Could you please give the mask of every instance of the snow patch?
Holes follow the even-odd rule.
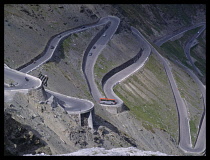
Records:
[[[122,148],[115,148],[108,150],[104,149],[106,148],[92,147],[94,148],[88,148],[79,150],[75,152],[66,154],[61,154],[53,155],[52,156],[172,156],[173,155],[168,155],[164,153],[162,153],[158,151],[154,152],[155,151],[143,151],[138,149],[134,147]],[[34,155],[30,154],[26,154],[22,156],[50,156],[52,155],[49,155],[47,155],[43,153]]]

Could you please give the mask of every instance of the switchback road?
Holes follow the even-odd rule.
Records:
[[[182,99],[178,90],[177,87],[176,83],[171,72],[171,68],[170,67],[167,63],[168,63],[166,59],[161,56],[155,48],[151,45],[152,49],[161,59],[164,65],[164,67],[168,76],[169,80],[175,99],[178,110],[179,118],[179,146],[184,152],[193,153],[197,153],[202,154],[205,152],[206,148],[206,115],[205,111],[206,101],[206,88],[201,82],[198,78],[198,77],[193,74],[188,68],[182,65],[182,66],[195,80],[199,86],[200,90],[201,90],[204,103],[204,109],[202,117],[200,123],[199,130],[196,142],[194,148],[192,148],[190,131],[189,120],[188,116],[187,115],[187,110],[185,104]],[[189,30],[197,27],[203,25],[203,26],[189,41],[185,47],[184,51],[188,56],[186,57],[190,58],[189,53],[190,48],[193,40],[198,37],[205,28],[205,23],[201,23],[201,24],[193,26],[177,34],[179,34],[185,32]],[[170,36],[162,38],[162,40],[156,42],[157,45],[160,46],[168,40],[170,40],[173,36],[177,36],[175,35],[171,36]],[[190,60],[191,62],[192,64],[192,60]]]
[[[78,28],[64,32],[54,37],[50,42],[46,49],[46,53],[42,57],[35,62],[37,63],[32,63],[25,67],[20,70],[21,72],[14,71],[5,66],[5,76],[17,82],[18,84],[17,86],[11,87],[5,84],[5,89],[6,97],[9,97],[9,94],[13,91],[29,90],[31,88],[36,88],[40,87],[40,80],[29,75],[23,73],[28,73],[41,65],[46,62],[51,58],[55,51],[60,41],[64,38],[68,36],[73,33],[79,32],[89,28],[104,25],[110,24],[102,34],[97,36],[97,41],[93,44],[89,44],[92,46],[86,51],[85,55],[87,56],[84,62],[84,72],[91,94],[97,103],[102,96],[95,83],[94,76],[94,65],[96,61],[98,56],[102,50],[114,34],[119,26],[120,21],[119,17],[109,16],[108,17],[102,18],[96,23],[91,25]],[[135,62],[124,69],[120,71],[107,80],[103,88],[105,93],[107,97],[115,97],[120,105],[124,102],[114,95],[113,89],[114,85],[126,78],[143,66],[149,56],[151,51],[158,55],[161,60],[162,61],[172,89],[176,103],[178,111],[179,117],[179,131],[180,135],[179,147],[185,151],[185,152],[202,153],[206,150],[205,141],[205,131],[206,127],[205,120],[205,111],[204,113],[203,120],[200,125],[199,134],[194,148],[191,147],[190,131],[189,126],[189,120],[187,114],[187,110],[184,102],[180,95],[170,67],[168,61],[160,55],[156,49],[149,43],[137,29],[131,27],[133,34],[135,34],[140,43],[144,43],[145,45],[143,52],[140,58]],[[63,106],[68,113],[82,112],[86,112],[90,110],[94,107],[93,103],[87,100],[82,100],[77,98],[71,97],[57,93],[46,89],[46,93],[54,96],[63,102]],[[160,46],[168,40],[178,35],[198,26],[204,25],[206,23],[201,23],[164,37],[156,42],[157,45]],[[30,81],[25,82],[23,77],[27,77]],[[202,93],[205,101],[205,94],[203,89]],[[86,55],[92,53],[90,57]]]

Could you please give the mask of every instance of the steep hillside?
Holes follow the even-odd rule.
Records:
[[[195,140],[196,140],[200,122],[202,116],[204,103],[203,105],[203,99],[201,99],[201,92],[197,84],[196,83],[189,74],[188,74],[179,67],[171,62],[172,70],[172,72],[176,81],[178,87],[179,93],[180,91],[181,96],[184,100],[187,107],[189,119],[192,141],[193,146],[195,142]]]
[[[193,35],[195,35],[201,27],[200,27],[193,29],[165,43],[159,48],[161,48],[160,52],[169,59],[172,60],[178,60],[180,61],[186,66],[192,70],[194,70],[192,66],[187,58],[185,53],[184,52],[184,48],[186,44]],[[191,56],[196,66],[200,70],[203,75],[204,76],[202,76],[196,72],[194,72],[200,79],[205,85],[206,81],[206,49],[205,34],[205,30],[204,33],[197,39],[196,39],[194,44],[195,44],[191,49]]]
[[[196,23],[205,21],[206,6],[201,4],[200,5],[188,4],[146,4],[138,5],[132,4],[123,5],[125,4],[121,4],[113,6],[124,16],[128,19],[129,24],[135,27],[141,31],[150,41],[152,41],[167,34],[184,26],[190,25]]]
[[[4,7],[4,31],[5,37],[4,44],[4,62],[13,68],[17,68],[43,52],[49,38],[56,34],[65,30],[85,24],[96,22],[100,18],[109,15],[115,15],[122,19],[118,32],[125,32],[129,30],[129,26],[132,25],[138,29],[152,41],[181,27],[195,23],[205,21],[205,5],[180,5],[182,4],[174,5],[147,4],[139,5],[115,5],[103,4],[99,5],[85,4],[64,5],[50,4],[6,4]],[[16,59],[12,59],[15,55]]]
[[[196,42],[197,42],[196,45],[191,48],[191,55],[194,59],[194,62],[196,66],[201,72],[204,76],[203,77],[199,77],[205,85],[206,83],[206,31],[205,31],[200,35],[202,36],[198,38]]]
[[[167,131],[178,143],[178,117],[174,98],[163,67],[155,56],[156,55],[151,55],[148,61],[143,69],[126,80],[115,88],[115,92],[125,103],[134,115],[148,125],[149,125],[148,129],[157,128]],[[192,138],[192,143],[196,142],[195,141],[199,123],[201,116],[203,103],[200,97],[200,92],[197,86],[194,82],[192,78],[187,75],[182,69],[176,66],[171,61],[173,68],[173,72],[180,91],[187,104],[189,112]],[[199,30],[199,28],[195,28],[163,44],[158,50],[163,56],[171,60],[177,59],[187,66],[192,69],[185,55],[183,48],[188,40]],[[109,71],[113,68],[119,66],[119,58],[123,63],[127,60],[121,55],[114,54],[114,45],[111,45],[112,40],[109,45],[103,50],[95,66],[95,71],[96,75],[95,78],[97,83],[100,84],[101,78],[106,74],[104,70]],[[205,65],[205,37],[203,34],[197,46],[202,46],[199,52],[193,53],[195,46],[192,50],[192,54],[197,55],[197,59],[200,57],[199,61],[204,71]],[[139,49],[144,47],[133,42],[132,38],[131,41],[124,43],[124,46],[131,42],[135,45],[129,50],[123,53],[133,57],[133,52],[137,52]],[[123,5],[120,7],[130,11],[129,15],[134,12],[135,9],[128,5]],[[171,17],[180,18],[180,22],[188,21],[188,25],[193,22],[187,18],[184,20],[178,14]],[[168,26],[173,29],[172,23],[171,21],[167,21]],[[140,24],[136,20],[134,25],[138,28]],[[156,7],[152,6],[153,10],[158,7],[163,8],[161,5],[156,5]],[[153,19],[151,18],[149,22],[152,26]],[[149,39],[153,41],[152,37],[155,34],[152,34]],[[142,33],[147,33],[147,28]],[[205,81],[205,72],[204,77],[200,77]],[[189,16],[189,12],[187,12],[185,16]],[[147,25],[139,28],[140,30]],[[166,14],[170,14],[170,12],[166,12]],[[164,31],[164,27],[160,25]],[[142,8],[149,8],[145,6]],[[131,15],[136,18],[134,14]],[[118,36],[119,35],[115,35],[114,38]],[[177,28],[173,30],[177,30],[179,27]],[[170,31],[166,32],[170,34]],[[111,53],[108,56],[107,53]],[[124,36],[125,40],[126,36]]]
[[[72,122],[69,127],[67,122],[62,121],[61,116],[62,110],[50,111],[49,107],[42,113],[38,112],[40,118],[36,118],[36,123],[32,121],[30,115],[25,120],[15,117],[16,121],[22,124],[28,124],[39,133],[35,135],[44,141],[43,146],[46,145],[42,151],[48,154],[72,152],[85,147],[103,147],[107,149],[132,146],[142,150],[159,151],[167,154],[176,155],[187,155],[178,148],[178,120],[176,107],[169,83],[163,67],[156,55],[152,54],[151,55],[143,68],[114,88],[116,93],[125,103],[128,109],[127,111],[116,115],[112,115],[101,106],[96,103],[91,96],[81,68],[84,52],[90,42],[94,37],[104,26],[101,26],[78,33],[72,35],[60,43],[53,58],[48,62],[30,73],[32,75],[36,76],[41,72],[49,77],[47,89],[67,95],[90,100],[95,103],[95,119],[94,123],[95,131],[95,141],[87,141],[88,145],[79,140],[77,144],[75,139],[71,141],[67,134],[63,137],[69,140],[65,145],[60,138],[62,132],[59,128],[60,125],[67,129],[74,131],[75,135],[80,132],[89,133],[87,128],[77,128],[73,119],[65,114],[66,120]],[[49,39],[54,35],[69,29],[98,21],[102,17],[109,15],[113,15],[117,16],[122,20],[116,33],[101,53],[97,61],[94,69],[96,82],[100,88],[101,79],[107,72],[125,62],[137,54],[140,48],[145,47],[131,34],[130,25],[134,26],[152,42],[157,39],[182,27],[205,21],[205,16],[206,12],[205,5],[176,5],[144,4],[140,5],[122,4],[111,5],[107,4],[76,4],[72,5],[42,4],[6,4],[4,8],[4,62],[13,69],[17,68],[30,61],[43,52]],[[199,99],[199,92],[192,80],[187,74],[174,64],[170,62],[180,90],[183,90],[182,95],[188,103],[191,121],[191,126],[193,141],[194,143],[201,111],[198,106],[202,105]],[[206,58],[204,53],[206,44],[205,37],[206,33],[202,33],[202,38],[198,38],[199,44],[192,48],[192,56],[197,60],[197,64],[203,73],[205,72],[205,66]],[[33,107],[33,104],[28,103],[30,109],[23,110],[24,105],[16,105],[18,111],[10,110],[10,104],[5,104],[5,111],[13,115],[20,114],[27,115]],[[164,45],[169,45],[179,51],[187,37],[191,36],[196,30],[183,35],[182,39],[168,42]],[[172,55],[165,49],[160,47],[160,53],[166,57]],[[46,141],[47,135],[42,136],[44,128],[50,136],[52,141]],[[54,125],[56,118],[52,118],[55,114],[59,117],[56,128]],[[36,146],[31,148],[32,152],[40,153]],[[98,135],[102,127],[104,136]],[[14,148],[14,144],[10,143],[8,148]],[[178,60],[182,58],[172,53]],[[17,96],[26,98],[22,94]],[[37,114],[34,108],[32,113]],[[47,123],[42,123],[44,119]],[[48,118],[48,113],[51,118]]]
[[[143,125],[149,130],[153,131],[153,128],[158,128],[171,134],[176,141],[178,141],[178,117],[175,103],[173,95],[171,90],[170,85],[167,79],[167,76],[162,65],[155,55],[152,54],[142,70],[136,73],[123,82],[119,85],[115,87],[115,93],[121,97],[125,103],[130,109],[132,114],[134,114],[138,119],[142,120]]]
[[[80,33],[76,33],[64,40],[58,48],[56,53],[52,58],[49,63],[44,64],[36,70],[32,71],[31,75],[37,76],[41,71],[42,73],[43,74],[47,74],[49,78],[48,85],[46,88],[63,94],[81,98],[89,99],[92,100],[81,68],[83,59],[83,54],[87,46],[90,42],[91,40],[103,26],[93,28],[86,31]]]
[[[98,19],[96,15],[89,9],[83,9],[81,5],[60,5],[50,4],[52,5],[44,4],[32,4],[24,5],[20,4],[16,5],[8,4],[4,6],[4,8],[5,38],[5,61],[11,68],[16,68],[22,65],[38,55],[43,51],[49,39],[54,35],[69,29],[85,24],[96,22]],[[15,61],[11,58],[15,56],[17,57]]]
[[[100,117],[96,115],[95,118],[94,129],[92,132],[86,125],[82,126],[79,125],[79,119],[78,115],[69,115],[60,105],[56,105],[53,109],[50,104],[41,104],[37,103],[38,99],[34,95],[33,93],[37,94],[37,90],[26,95],[19,93],[16,94],[11,102],[5,103],[4,108],[5,113],[4,122],[4,144],[5,148],[4,153],[6,155],[17,155],[21,156],[24,154],[35,154],[39,153],[54,154],[62,154],[76,151],[82,148],[101,147],[108,149],[119,147],[136,147],[134,139],[130,136],[125,134],[119,130],[117,128]]]

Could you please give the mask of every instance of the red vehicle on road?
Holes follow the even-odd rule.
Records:
[[[117,103],[115,99],[104,98],[100,98],[100,102],[98,103],[103,104],[113,105],[117,104]]]

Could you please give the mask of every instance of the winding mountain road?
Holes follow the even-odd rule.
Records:
[[[91,45],[91,49],[90,50],[86,50],[86,53],[84,54],[88,54],[92,53],[92,55],[87,57],[83,62],[85,65],[85,70],[83,71],[86,78],[87,82],[89,86],[90,92],[93,97],[95,100],[95,101],[99,103],[99,99],[103,97],[100,91],[99,91],[95,82],[94,75],[94,66],[97,59],[101,52],[112,37],[116,31],[119,25],[120,21],[121,20],[117,17],[112,16],[108,16],[108,20],[107,23],[111,23],[109,27],[99,36],[96,42],[93,45],[89,44]],[[107,35],[105,36],[101,36],[105,34]]]
[[[196,153],[203,154],[206,150],[206,113],[205,109],[206,103],[206,88],[198,78],[198,77],[191,72],[188,68],[179,63],[191,76],[197,83],[201,91],[204,104],[202,117],[200,121],[200,123],[199,130],[194,149],[193,147],[192,149],[190,130],[189,123],[189,119],[187,115],[187,110],[184,102],[180,95],[179,91],[178,91],[176,83],[171,72],[171,69],[167,63],[165,58],[162,57],[155,48],[151,46],[153,49],[154,53],[156,53],[161,59],[164,65],[164,67],[168,76],[169,80],[175,99],[178,110],[179,118],[179,147],[185,152],[192,153]],[[187,43],[184,49],[185,53],[186,53],[187,57],[193,65],[194,65],[189,54],[190,54],[190,50],[192,43],[201,33],[206,28],[205,25],[206,23],[202,22],[204,23],[201,23],[203,26]],[[171,39],[171,37],[167,37],[169,38],[165,38],[157,43],[160,46],[167,41]],[[194,27],[190,27],[190,29],[196,28]],[[196,27],[200,26],[201,25],[196,25]],[[189,28],[185,30],[189,30]],[[186,31],[181,31],[184,32]]]
[[[4,78],[6,82],[4,82],[4,101],[6,102],[11,101],[16,92],[27,93],[29,89],[36,89],[40,88],[42,83],[40,79],[37,78],[27,74],[14,70],[6,66],[4,66]],[[12,81],[14,86],[10,86],[10,82]],[[30,79],[28,80],[30,81],[26,81],[25,77],[26,78]]]
[[[151,50],[160,58],[163,63],[164,67],[170,83],[171,88],[173,92],[176,104],[178,110],[179,120],[179,146],[183,151],[193,153],[198,153],[202,154],[206,150],[205,142],[205,138],[201,138],[205,136],[205,116],[203,116],[201,123],[199,132],[197,140],[194,148],[192,148],[190,131],[189,120],[186,107],[184,102],[177,88],[178,88],[175,80],[171,71],[171,67],[169,66],[169,62],[159,54],[157,50],[147,41],[139,31],[132,27],[131,28],[132,32],[137,36],[140,42],[145,44],[144,51],[139,59],[131,65],[120,71],[116,73],[106,80],[105,84],[103,86],[103,90],[107,98],[116,98],[117,104],[111,106],[114,107],[123,105],[123,101],[114,93],[113,89],[114,85],[118,84],[121,81],[129,76],[142,67],[145,62],[150,54]],[[102,95],[98,89],[96,84],[94,80],[94,71],[93,69],[97,58],[101,51],[103,47],[100,48],[100,49],[93,53],[96,56],[89,58],[89,62],[90,66],[86,65],[86,75],[90,75],[90,77],[86,79],[90,86],[90,91],[97,103],[102,96]],[[203,22],[193,26],[187,27],[177,32],[160,39],[155,43],[159,46],[174,37],[194,28],[201,26],[206,24]],[[200,32],[206,28],[202,26]],[[199,36],[200,34],[194,36],[194,38]],[[91,51],[88,53],[92,53]],[[186,44],[190,45],[189,43]],[[203,94],[204,97],[206,96]],[[205,114],[205,109],[204,112]]]
[[[51,59],[55,51],[58,46],[60,41],[65,38],[66,38],[71,35],[71,34],[80,32],[94,27],[100,26],[106,24],[109,20],[108,16],[103,18],[101,18],[97,23],[90,25],[83,25],[82,27],[78,27],[74,29],[71,29],[67,31],[61,33],[57,35],[49,41],[49,45],[46,46],[46,49],[44,55],[37,60],[36,59],[36,63],[32,63],[21,69],[20,71],[24,73],[28,73],[32,71],[48,61],[49,60]],[[53,47],[53,48],[50,47],[54,46]]]
[[[102,18],[95,24],[89,25],[66,31],[56,36],[50,40],[49,44],[46,49],[46,52],[40,59],[36,60],[36,63],[32,63],[18,71],[10,69],[6,66],[4,68],[4,74],[8,79],[12,79],[18,83],[18,86],[10,87],[5,83],[4,88],[5,97],[9,97],[12,92],[17,92],[21,91],[26,92],[30,89],[35,88],[35,89],[41,87],[41,82],[38,78],[25,74],[30,72],[49,60],[54,53],[61,40],[71,34],[79,32],[97,26],[111,24],[105,30],[98,38],[94,44],[90,44],[92,47],[85,51],[86,57],[84,60],[84,72],[91,94],[97,103],[102,96],[102,95],[98,89],[94,79],[94,66],[97,59],[99,55],[105,46],[112,37],[116,31],[119,25],[120,21],[119,17],[110,16]],[[205,152],[206,147],[205,138],[206,123],[205,122],[206,118],[205,113],[205,109],[203,116],[197,140],[194,148],[192,148],[190,134],[189,124],[189,120],[187,114],[187,110],[184,102],[180,95],[170,67],[167,60],[161,56],[158,52],[143,36],[138,30],[133,27],[131,27],[132,32],[137,38],[140,43],[144,43],[144,48],[142,53],[138,60],[124,69],[115,74],[108,79],[105,83],[103,87],[104,92],[106,96],[111,98],[113,97],[117,99],[118,105],[123,105],[123,101],[118,97],[117,97],[113,91],[113,87],[119,82],[123,80],[129,76],[142,67],[145,63],[149,56],[151,51],[158,55],[161,60],[162,61],[172,89],[178,110],[179,116],[179,132],[180,134],[179,147],[186,152],[201,153]],[[91,110],[95,106],[92,102],[68,96],[55,92],[49,90],[45,90],[48,95],[52,95],[62,101],[64,109],[69,113],[83,113]],[[200,23],[180,31],[164,37],[156,41],[155,44],[159,46],[174,37],[189,30],[194,28],[206,24],[204,23]],[[198,82],[201,87],[203,87],[202,92],[203,97],[206,102],[205,93],[205,89],[200,83],[198,79],[195,81]],[[188,51],[188,47],[191,44],[187,44],[186,51]],[[26,76],[30,80],[28,81],[24,80]],[[87,56],[88,53],[92,53],[92,56]],[[116,104],[111,106],[116,107]]]
[[[11,86],[11,87],[7,85],[4,86],[4,90],[18,90],[22,89],[26,90],[32,88],[38,89],[37,88],[41,87],[41,80],[33,76],[17,71],[12,69],[8,67],[4,67],[4,72],[6,80],[7,79],[15,80],[16,81],[12,83],[17,85],[13,86]],[[31,79],[29,81],[25,81],[27,80],[25,78]]]
[[[192,60],[191,56],[190,55],[190,49],[192,45],[192,44],[197,37],[200,36],[201,33],[206,29],[206,25],[204,25],[193,37],[189,40],[184,48],[184,52],[185,52],[188,59],[193,67],[195,72],[196,72],[202,76],[204,75],[200,72],[200,71],[195,65]]]
[[[28,90],[36,87],[41,85],[41,81],[37,78],[23,73],[28,73],[40,66],[52,58],[53,55],[61,40],[74,33],[80,32],[90,28],[100,26],[106,24],[109,20],[108,16],[104,18],[101,18],[97,23],[80,27],[63,32],[59,34],[50,40],[49,44],[46,48],[44,55],[37,60],[36,59],[36,63],[32,63],[26,66],[19,71],[13,70],[14,69],[9,69],[7,65],[4,66],[4,75],[19,84],[13,87],[9,87],[9,85],[5,83],[4,88],[5,92],[4,90],[5,99],[11,100],[13,98],[7,98],[9,97],[13,97],[10,95],[14,95],[17,92],[21,92],[28,93]],[[75,113],[79,112],[80,113],[87,112],[92,109],[93,109],[94,105],[93,103],[87,100],[83,100],[81,99],[68,96],[54,92],[49,90],[45,90],[48,94],[50,98],[52,95],[59,99],[65,104],[63,104],[64,110],[65,108],[68,113]],[[39,81],[39,85],[35,84],[35,80]],[[25,81],[25,77],[28,77],[29,81]]]
[[[158,39],[154,41],[155,44],[160,47],[160,46],[169,40],[175,37],[188,31],[192,29],[196,28],[200,26],[202,26],[206,24],[206,22],[201,22],[192,26],[186,27],[184,27],[178,30],[173,32],[174,33],[168,34],[166,35],[161,38]]]
[[[103,89],[106,96],[111,98],[115,98],[117,102],[117,104],[116,105],[112,105],[114,106],[112,107],[119,106],[123,105],[123,101],[114,93],[113,88],[114,86],[122,81],[133,74],[143,66],[148,58],[150,54],[151,50],[151,49],[148,44],[147,44],[142,40],[142,36],[140,32],[136,29],[133,27],[131,27],[131,30],[132,32],[136,37],[139,42],[144,44],[143,52],[139,58],[132,64],[124,69],[118,72],[109,78],[104,84]],[[141,52],[142,52],[142,50],[138,51]]]

